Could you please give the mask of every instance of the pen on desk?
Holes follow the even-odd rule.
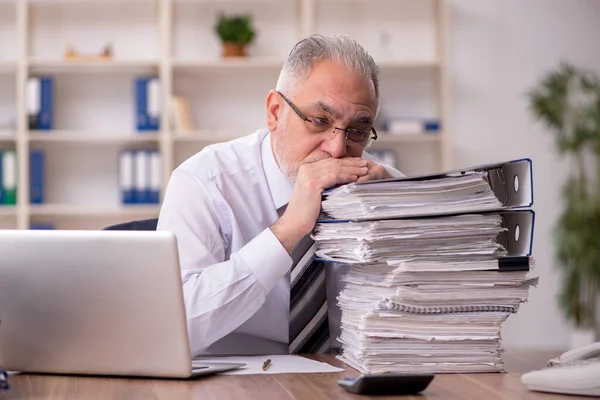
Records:
[[[264,370],[262,371],[266,371],[269,367],[271,365],[271,361],[272,360],[268,359],[263,363],[262,369]]]

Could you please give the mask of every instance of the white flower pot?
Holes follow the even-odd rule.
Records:
[[[596,330],[593,328],[576,328],[571,332],[569,345],[569,349],[573,349],[588,345],[597,341],[596,336]]]

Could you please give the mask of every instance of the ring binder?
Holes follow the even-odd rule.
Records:
[[[527,208],[533,206],[532,163],[530,159],[521,159],[499,163],[486,164],[470,168],[453,170],[439,174],[432,174],[372,181],[353,183],[323,191],[322,212],[318,222],[330,220],[347,220],[356,221],[437,215],[448,215],[460,213],[522,208]]]

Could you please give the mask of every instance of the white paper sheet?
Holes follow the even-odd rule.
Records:
[[[220,357],[201,357],[202,361],[226,362],[237,363],[245,363],[247,367],[221,373],[219,374],[228,375],[270,374],[293,373],[310,373],[341,372],[345,370],[323,362],[311,360],[302,356],[288,355],[266,355],[264,356],[242,356]],[[261,368],[266,359],[271,359],[270,367],[265,371]]]

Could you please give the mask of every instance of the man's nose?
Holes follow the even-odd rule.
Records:
[[[328,139],[324,140],[321,147],[323,151],[329,153],[332,158],[339,158],[343,157],[346,153],[346,133],[343,129],[337,128],[333,128],[331,135],[333,136]]]

